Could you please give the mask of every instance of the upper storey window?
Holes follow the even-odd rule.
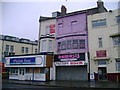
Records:
[[[120,23],[120,16],[116,16],[116,22],[119,23]]]
[[[92,21],[92,27],[94,28],[95,27],[106,26],[106,19],[100,19],[102,20],[98,20]]]
[[[50,30],[49,26],[46,26],[45,34],[50,34]]]

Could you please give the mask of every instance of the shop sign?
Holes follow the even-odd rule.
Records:
[[[49,26],[50,28],[50,33],[55,33],[55,24],[53,24]]]
[[[53,60],[58,61],[85,61],[85,53],[74,53],[72,54],[62,54],[53,56],[56,58]]]
[[[106,57],[107,55],[106,54],[106,50],[99,50],[101,51],[96,51],[96,56],[99,57]]]
[[[55,65],[58,66],[66,66],[79,65],[84,65],[84,61],[74,61],[70,62],[55,62]]]
[[[10,64],[35,64],[35,57],[30,57],[26,58],[11,58],[10,60]]]

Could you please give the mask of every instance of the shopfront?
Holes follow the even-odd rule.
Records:
[[[9,68],[9,79],[23,80],[42,81],[46,81],[51,79],[50,76],[52,76],[50,72],[50,68],[52,68],[53,55],[26,55],[22,56],[18,56],[6,57],[5,67]]]
[[[87,63],[85,59],[85,53],[73,53],[71,54],[65,54],[55,55],[54,57],[56,69],[56,80],[88,80],[87,64]]]
[[[96,58],[94,58],[94,60],[97,64],[97,72],[99,73],[96,73],[96,77],[95,78],[99,80],[107,80],[107,73],[108,71],[107,70],[108,66],[107,68],[109,61],[109,59],[111,58],[107,57],[107,51],[105,50],[98,50],[100,51],[96,51]]]

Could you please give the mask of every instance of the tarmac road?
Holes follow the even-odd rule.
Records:
[[[7,82],[3,82],[2,85],[2,90],[43,90],[52,89],[50,90],[57,89],[55,90],[61,89],[65,89],[74,90],[72,89],[79,90],[102,90],[99,88],[100,89],[96,88],[69,88],[55,87],[49,87],[43,86],[29,85],[15,84]],[[114,90],[112,89],[101,89],[104,90]],[[118,88],[118,90],[119,90],[119,89]]]

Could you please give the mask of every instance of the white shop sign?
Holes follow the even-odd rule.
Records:
[[[45,56],[46,55],[32,55],[34,56],[30,55],[32,56],[20,56],[10,57],[6,57],[5,67],[45,67],[46,63],[45,59],[46,61]]]
[[[84,61],[74,61],[70,62],[55,62],[55,65],[58,66],[69,66],[80,65],[84,65]]]

